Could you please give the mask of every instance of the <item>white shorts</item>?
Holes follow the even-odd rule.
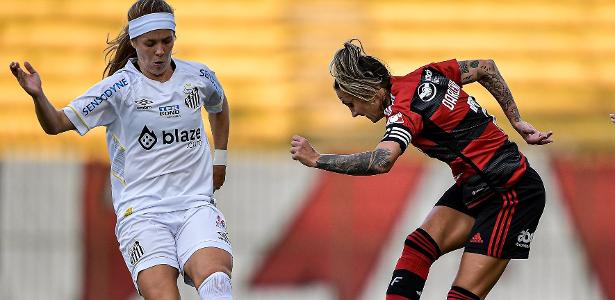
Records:
[[[124,219],[117,225],[116,233],[120,246],[120,250],[131,275],[134,284],[138,291],[137,278],[139,272],[156,265],[168,265],[177,269],[184,277],[184,283],[194,286],[190,278],[183,273],[184,265],[194,252],[200,249],[211,247],[223,249],[232,255],[232,251],[223,214],[214,205],[207,205],[186,210],[163,213],[155,213],[140,215],[132,215]]]

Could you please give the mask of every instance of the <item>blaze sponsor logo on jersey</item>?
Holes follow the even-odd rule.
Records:
[[[162,136],[163,144],[183,143],[187,144],[186,148],[192,149],[193,148],[198,147],[202,145],[201,132],[199,127],[195,129],[190,129],[186,130],[174,129],[170,131],[162,130]]]
[[[442,104],[451,110],[453,110],[455,106],[457,103],[460,93],[461,87],[451,80],[450,79],[446,93],[442,102]]]
[[[195,129],[188,129],[184,130],[180,129],[162,130],[161,134],[162,138],[162,145],[169,145],[177,143],[182,143],[186,144],[186,148],[191,149],[199,147],[202,145],[202,139],[200,127]],[[145,125],[139,138],[139,142],[142,147],[146,150],[152,149],[158,140],[156,135],[154,131],[151,130]]]
[[[144,254],[144,250],[140,244],[139,241],[135,241],[129,251],[130,263],[134,266],[140,259]]]
[[[425,102],[431,101],[435,96],[436,94],[436,87],[433,83],[429,82],[423,82],[418,88],[418,95],[421,100]]]
[[[154,132],[150,130],[147,126],[144,126],[144,127],[140,135],[138,140],[140,144],[145,150],[149,150],[153,148],[157,141],[157,138]]]
[[[136,110],[148,110],[152,108],[151,104],[155,103],[154,102],[148,99],[144,98],[134,101],[135,105],[136,103]]]
[[[387,120],[387,125],[390,124],[396,123],[397,124],[403,124],[404,122],[404,120],[401,112],[399,112],[394,115],[390,116]]]
[[[85,106],[82,110],[83,116],[86,116],[93,111],[102,103],[110,98],[113,94],[117,92],[121,89],[129,84],[125,78],[123,78],[106,89],[98,96],[91,102]]]
[[[527,230],[523,230],[518,236],[516,246],[524,248],[529,248],[530,246],[530,244],[533,239],[533,237],[534,233],[531,233],[528,228]]]
[[[180,109],[179,105],[168,105],[166,106],[160,106],[159,109],[159,113],[161,117],[172,118],[176,118],[181,116],[180,113]]]
[[[200,105],[200,96],[198,90],[198,88],[189,83],[188,83],[184,85],[184,89],[183,91],[185,95],[185,102],[186,106],[192,109],[197,109]]]

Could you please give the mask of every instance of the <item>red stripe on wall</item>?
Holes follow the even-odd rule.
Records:
[[[278,242],[270,249],[262,265],[252,277],[252,284],[258,286],[293,285],[301,285],[317,282],[324,282],[329,284],[335,289],[340,300],[356,299],[363,291],[366,279],[373,270],[384,245],[389,241],[394,224],[404,210],[416,188],[423,167],[415,162],[399,161],[389,174],[366,177],[354,177],[325,172],[321,172],[315,185],[305,200],[304,206]],[[399,240],[400,252],[404,241]],[[395,261],[399,257],[391,257],[390,261]]]
[[[130,275],[118,248],[115,232],[116,218],[112,204],[109,179],[109,164],[95,163],[85,164],[83,188],[84,192],[83,219],[84,228],[83,232],[84,250],[84,282],[82,299],[89,300],[97,300],[116,299],[121,300],[128,299],[135,294],[135,289]]]
[[[555,158],[553,162],[561,190],[571,218],[575,224],[579,237],[583,244],[590,263],[598,277],[606,299],[615,299],[615,251],[613,247],[615,243],[615,219],[613,215],[615,211],[615,157],[570,158]]]

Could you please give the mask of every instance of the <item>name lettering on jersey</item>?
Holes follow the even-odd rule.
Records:
[[[161,117],[171,118],[175,118],[180,117],[180,109],[179,105],[170,105],[166,106],[163,106],[159,107],[159,113]]]
[[[194,110],[195,109],[199,108],[201,103],[198,88],[189,83],[188,83],[184,85],[185,101],[186,106]]]
[[[452,111],[457,103],[460,93],[461,88],[454,81],[450,80],[448,86],[448,88],[443,101],[441,103]]]
[[[205,69],[200,69],[200,76],[203,77],[207,78],[212,84],[217,94],[221,96],[222,94],[222,89],[212,72]]]
[[[121,80],[115,83],[109,87],[99,96],[95,97],[96,98],[82,109],[83,116],[87,116],[90,113],[103,102],[108,100],[113,94],[117,92],[121,89],[129,84],[125,78],[122,78]]]

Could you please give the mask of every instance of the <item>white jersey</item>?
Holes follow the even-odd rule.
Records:
[[[209,146],[201,115],[201,107],[205,107],[209,113],[219,113],[222,109],[224,93],[214,73],[203,64],[174,59],[175,69],[170,79],[163,83],[146,78],[130,60],[124,68],[96,84],[84,94],[76,98],[63,110],[81,136],[96,126],[106,126],[106,139],[111,165],[111,178],[113,205],[118,219],[136,213],[177,211],[201,206],[210,201],[213,195],[212,178],[212,164]]]

